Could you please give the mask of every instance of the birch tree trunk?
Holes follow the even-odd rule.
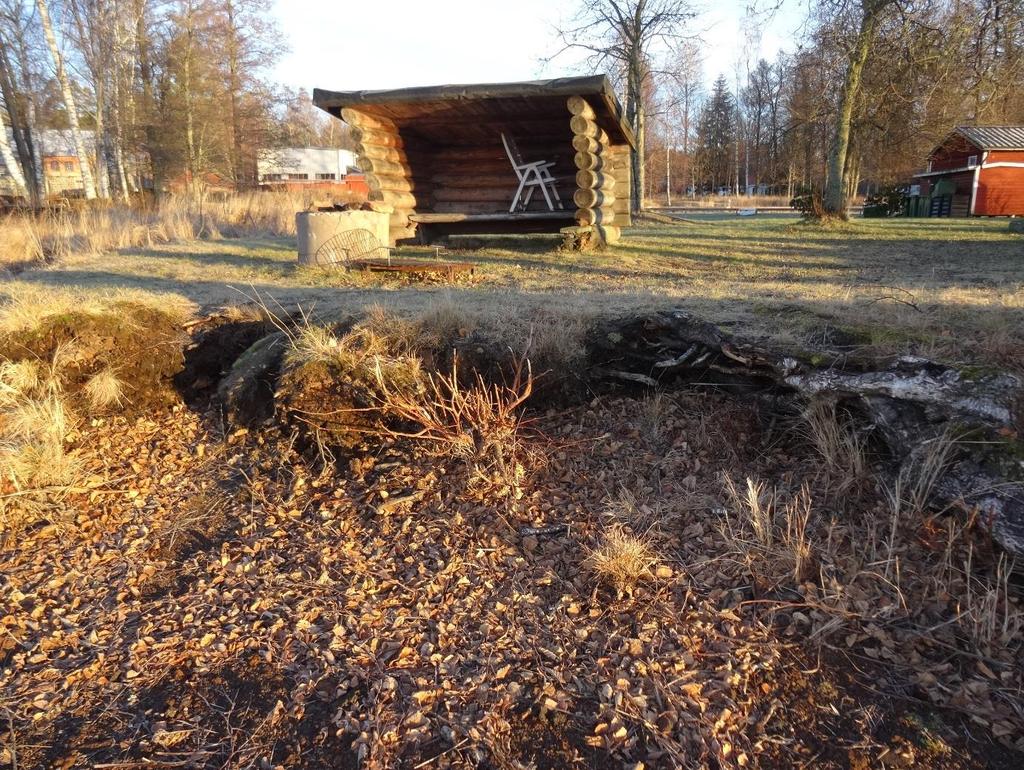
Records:
[[[80,126],[79,118],[70,80],[65,69],[63,59],[59,50],[48,11],[46,0],[36,0],[44,35],[54,60],[56,73],[62,93],[79,162],[84,194],[87,200],[96,199],[96,190]]]
[[[31,132],[32,120],[32,103],[29,97],[29,113],[28,118],[19,107],[18,93],[12,73],[6,42],[0,39],[0,91],[3,95],[9,116],[20,168],[30,202],[33,207],[40,206],[43,187]]]
[[[3,118],[3,110],[0,110],[0,158],[12,179],[14,183],[17,194],[29,197],[25,177],[19,164],[15,158],[8,138],[6,124]]]
[[[95,83],[96,101],[94,153],[97,173],[96,180],[98,197],[106,199],[110,197],[109,178],[109,171],[107,161],[107,150],[108,140],[104,113],[106,109],[106,88],[102,75],[98,75]]]
[[[145,139],[145,148],[149,155],[152,174],[154,196],[158,198],[162,195],[165,181],[167,166],[155,121],[155,113],[153,48],[149,30],[146,24],[146,0],[134,0],[136,55],[141,85],[141,105],[138,109],[141,113]]]
[[[234,3],[228,0],[225,5],[227,21],[227,54],[229,99],[231,130],[231,170],[236,189],[249,186],[242,166],[242,132],[239,99],[242,88],[239,70],[239,31],[236,21]]]
[[[194,21],[192,4],[190,2],[187,13],[186,42],[186,49],[184,65],[183,84],[185,107],[186,170],[188,188],[190,195],[195,195],[196,189],[196,153],[194,103],[192,81],[194,38]]]

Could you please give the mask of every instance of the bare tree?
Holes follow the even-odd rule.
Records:
[[[96,191],[82,133],[80,127],[78,112],[72,89],[71,82],[64,65],[63,57],[58,47],[48,10],[46,0],[36,0],[44,35],[54,61],[57,78],[61,88],[76,151],[79,161],[85,199],[96,199]]]
[[[6,125],[2,115],[5,110],[0,110],[0,159],[14,183],[16,194],[28,197],[28,189],[26,183],[25,177],[22,172],[20,164],[16,161],[8,138]]]
[[[110,174],[107,162],[107,152],[110,145],[107,122],[108,113],[117,111],[116,105],[110,106],[113,72],[116,61],[114,34],[117,22],[115,17],[113,3],[109,0],[68,0],[67,4],[77,35],[75,42],[91,78],[95,104],[94,115],[95,137],[94,147],[97,193],[100,198],[108,198],[110,194],[109,184]]]
[[[27,22],[25,0],[0,0],[0,93],[3,97],[10,120],[17,158],[26,183],[28,197],[33,206],[39,206],[44,189],[41,164],[32,130],[35,123],[35,96],[31,75],[28,51],[32,31]]]
[[[570,24],[559,31],[565,49],[579,49],[589,52],[593,64],[602,67],[610,66],[624,93],[627,119],[636,136],[637,145],[632,154],[632,205],[635,213],[642,209],[645,187],[645,130],[646,112],[645,87],[650,77],[657,46],[670,44],[683,38],[686,25],[696,15],[690,0],[582,0]]]
[[[883,13],[890,7],[896,4],[897,0],[828,0],[840,14],[852,11],[857,29],[847,49],[845,75],[839,95],[839,101],[828,154],[826,182],[823,197],[823,207],[827,216],[846,219],[851,167],[848,156],[851,142],[851,129],[856,101],[860,93],[863,73]],[[853,9],[846,8],[852,1]]]

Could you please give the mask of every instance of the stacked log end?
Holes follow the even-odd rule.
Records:
[[[603,243],[613,243],[619,240],[621,232],[616,219],[616,175],[612,157],[613,148],[605,131],[597,124],[595,111],[583,97],[573,96],[567,100],[567,107],[571,114],[570,127],[573,133],[574,162],[577,169],[576,178],[576,190],[573,197],[576,208],[576,219],[579,226],[595,228]]]
[[[417,198],[425,193],[414,180],[403,140],[395,123],[388,118],[372,115],[345,107],[340,116],[352,127],[360,166],[366,177],[370,200],[382,202],[393,210],[390,216],[390,237],[392,245],[397,240],[414,237],[416,225],[410,221],[410,217],[417,209]]]
[[[615,216],[615,226],[620,228],[632,226],[631,220],[630,191],[632,183],[631,151],[628,145],[612,146],[608,153],[610,172],[616,180],[618,195],[612,206]]]

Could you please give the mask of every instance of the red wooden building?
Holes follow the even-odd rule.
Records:
[[[960,126],[949,134],[930,154],[927,171],[915,176],[921,182],[921,195],[930,197],[930,216],[1024,216],[1024,126]]]

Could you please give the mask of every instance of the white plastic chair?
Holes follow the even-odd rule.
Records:
[[[556,180],[549,170],[557,164],[543,160],[524,163],[514,140],[502,133],[501,138],[510,162],[519,180],[519,185],[508,213],[514,213],[518,207],[521,212],[526,210],[536,189],[540,189],[550,211],[563,208],[557,189]]]

